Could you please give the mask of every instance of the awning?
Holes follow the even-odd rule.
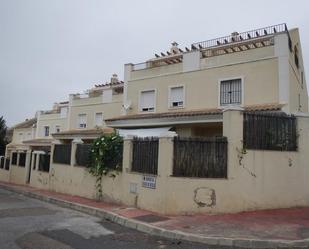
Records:
[[[155,128],[137,129],[117,129],[117,133],[118,132],[120,136],[125,137],[129,136],[144,137],[158,137],[168,132],[172,127],[161,127],[159,128]]]

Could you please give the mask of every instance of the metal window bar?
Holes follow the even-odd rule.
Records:
[[[58,144],[54,146],[53,161],[54,163],[65,164],[70,165],[71,161],[71,144]]]
[[[241,79],[236,79],[234,80],[229,80],[221,81],[220,92],[220,105],[239,104],[241,104],[241,97],[242,93],[241,84]]]
[[[19,159],[18,166],[25,167],[26,163],[26,155],[28,155],[24,152],[20,153],[19,154]]]
[[[5,161],[5,170],[9,170],[10,168],[10,158],[6,158]]]
[[[13,152],[12,155],[12,165],[17,165],[17,154],[18,156],[17,152]]]
[[[75,156],[76,160],[76,164],[79,166],[83,166],[87,167],[90,166],[91,160],[91,155],[90,151],[92,146],[91,144],[78,144],[77,147]]]
[[[227,137],[207,138],[183,138],[175,137],[174,140],[173,176],[182,177],[190,177],[213,178],[227,178]]]
[[[39,157],[39,161],[38,170],[41,171],[45,172],[49,172],[50,166],[50,154],[40,154]]]
[[[132,142],[133,143],[132,170],[134,172],[140,172],[138,173],[157,175],[158,163],[158,159],[159,139],[156,137],[147,137],[145,138],[134,138]]]
[[[282,113],[244,113],[244,124],[243,131],[244,145],[246,149],[263,150],[293,151],[297,151],[297,134],[296,130],[297,126],[297,119],[293,115],[289,115]]]
[[[5,164],[5,158],[4,157],[0,157],[0,169],[3,169]]]

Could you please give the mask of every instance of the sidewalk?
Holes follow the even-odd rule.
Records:
[[[31,197],[57,204],[110,220],[119,224],[139,230],[151,234],[179,240],[186,240],[204,243],[210,245],[222,245],[249,248],[290,248],[294,247],[301,248],[309,248],[309,207],[305,208],[297,208],[269,210],[220,215],[209,215],[205,214],[201,215],[183,216],[164,216],[151,212],[131,207],[124,206],[101,202],[85,198],[36,189],[28,186],[0,182],[0,188],[6,189],[12,191]]]

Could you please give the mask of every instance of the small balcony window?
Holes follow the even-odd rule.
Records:
[[[55,127],[55,132],[58,133],[61,131],[60,128],[59,124],[58,126],[57,124]]]
[[[184,87],[182,86],[178,86],[176,87],[170,87],[169,94],[169,107],[172,108],[183,107],[184,105]]]
[[[146,91],[142,91],[140,97],[140,111],[145,112],[153,112],[155,109],[155,90],[148,90]]]
[[[98,126],[102,126],[103,124],[103,114],[101,113],[95,113],[95,125]]]
[[[79,114],[78,117],[78,128],[86,128],[87,126],[87,115],[85,114]]]
[[[242,80],[240,79],[235,79],[231,80],[225,80],[220,82],[220,104],[221,106],[230,105],[240,105],[242,102]]]

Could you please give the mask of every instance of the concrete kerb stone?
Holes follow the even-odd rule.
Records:
[[[309,239],[298,240],[294,241],[282,240],[268,240],[227,238],[213,237],[205,237],[205,236],[187,233],[175,230],[169,230],[124,217],[109,211],[81,204],[71,202],[53,197],[46,196],[41,194],[18,189],[0,184],[0,187],[9,191],[25,196],[51,203],[78,211],[101,218],[103,218],[124,226],[130,228],[156,236],[159,236],[175,240],[183,240],[193,242],[201,243],[213,246],[217,245],[230,247],[247,248],[309,248]]]

